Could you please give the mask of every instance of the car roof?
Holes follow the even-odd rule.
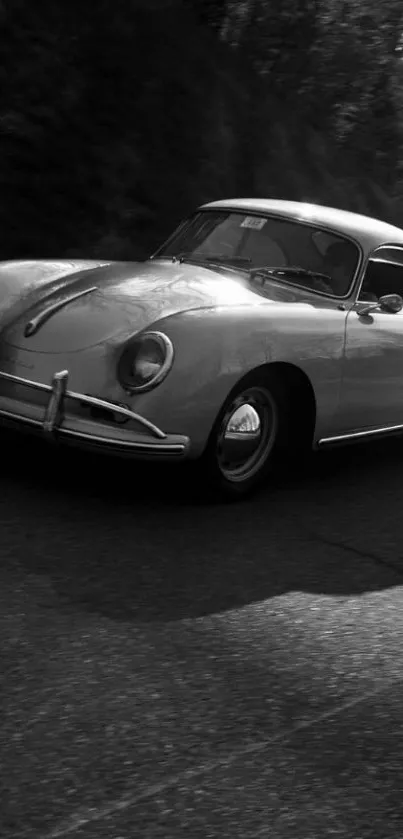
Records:
[[[291,219],[316,223],[320,226],[326,227],[352,237],[361,242],[365,239],[367,243],[373,246],[384,243],[403,243],[403,229],[383,221],[374,218],[349,211],[305,202],[270,199],[237,198],[216,201],[203,204],[201,209],[234,209],[252,212],[259,212],[270,213]]]

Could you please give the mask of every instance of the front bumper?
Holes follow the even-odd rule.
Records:
[[[55,374],[50,385],[36,382],[0,371],[0,421],[9,427],[21,430],[37,432],[52,441],[65,442],[91,450],[95,449],[147,459],[186,459],[190,445],[189,438],[183,435],[167,434],[144,418],[123,406],[94,397],[68,390],[68,371],[64,370]],[[68,411],[69,402],[101,411],[110,418],[111,422],[104,422],[87,419]],[[15,385],[20,395],[24,394],[24,398],[14,398],[12,394],[1,396],[1,381]],[[46,401],[44,406],[27,401],[25,397],[32,390],[43,395]],[[118,419],[125,426],[112,424]]]

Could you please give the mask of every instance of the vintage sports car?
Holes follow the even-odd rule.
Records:
[[[183,222],[163,246],[146,261],[134,263],[81,260],[8,261],[0,264],[0,422],[24,430],[35,430],[56,441],[123,453],[126,457],[192,461],[211,487],[236,499],[258,486],[276,462],[301,446],[317,448],[403,431],[403,230],[381,221],[324,206],[276,200],[235,199],[205,204]]]

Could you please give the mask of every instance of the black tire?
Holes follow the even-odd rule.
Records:
[[[212,429],[206,449],[198,464],[199,477],[208,494],[223,500],[236,500],[248,496],[258,489],[279,462],[281,453],[286,450],[291,439],[290,411],[291,403],[286,387],[277,375],[266,371],[256,371],[246,376],[230,393],[221,410]],[[230,421],[242,406],[248,406],[244,412],[251,429],[258,424],[256,413],[259,419],[260,431],[257,436],[253,436],[251,431],[234,433],[240,445],[230,439],[232,435]],[[235,449],[234,456],[240,448],[245,455],[231,461],[231,452]]]

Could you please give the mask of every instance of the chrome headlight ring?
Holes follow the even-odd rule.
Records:
[[[165,378],[171,369],[174,358],[174,350],[172,342],[165,333],[154,331],[147,331],[135,336],[125,347],[118,362],[118,379],[123,388],[129,393],[144,393],[159,385]]]

